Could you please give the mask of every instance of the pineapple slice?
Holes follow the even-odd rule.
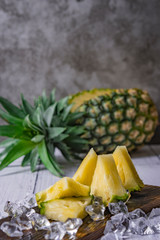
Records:
[[[77,181],[82,184],[90,186],[92,181],[93,175],[96,167],[97,161],[97,155],[92,147],[86,156],[83,160],[75,174],[74,174],[73,178],[76,182]]]
[[[65,177],[61,179],[52,186],[44,190],[37,193],[36,194],[36,200],[39,207],[41,202],[45,202],[50,200],[62,198],[67,197],[77,196],[75,197],[82,196],[89,196],[89,186],[87,186],[77,182],[73,179],[68,177]]]
[[[64,222],[69,218],[82,218],[82,219],[87,216],[87,214],[85,210],[85,207],[91,203],[91,198],[89,197],[79,197],[77,198],[69,198],[52,200],[45,202],[41,203],[41,206],[40,213],[46,216],[48,219],[61,221]]]
[[[114,160],[111,154],[107,154],[105,155],[100,155],[98,156],[97,165],[94,174],[91,186],[91,194],[97,196],[101,196],[104,203],[105,204],[109,204],[107,203],[115,201],[119,200],[123,200],[125,201],[128,197],[128,195],[125,189],[122,184],[121,180],[118,174]]]
[[[144,186],[143,182],[140,178],[131,159],[126,147],[124,146],[118,146],[113,153],[113,155],[117,168],[119,175],[125,188],[129,190],[130,192],[132,191],[139,190]]]

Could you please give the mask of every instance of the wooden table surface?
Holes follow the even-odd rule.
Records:
[[[11,165],[4,169],[0,172],[0,212],[4,217],[3,209],[4,205],[7,200],[14,201],[21,199],[25,197],[27,193],[31,194],[39,191],[46,188],[51,185],[55,183],[59,178],[54,176],[48,171],[44,169],[38,171],[33,173],[30,172],[30,168],[28,166],[23,168],[20,165],[22,159],[18,159]],[[139,174],[145,184],[160,186],[160,145],[147,145],[142,148],[131,154],[133,162],[134,163]],[[63,158],[59,156],[60,161],[63,162],[63,169],[66,176],[72,177],[74,173],[78,167],[80,163],[79,161],[69,163],[65,162]]]
[[[27,195],[25,194],[30,194],[35,193],[55,183],[59,178],[52,175],[50,172],[39,166],[39,170],[35,173],[31,173],[29,167],[22,168],[20,165],[21,163],[21,159],[19,159],[13,163],[5,169],[0,172],[0,216],[7,216],[3,211],[4,204],[7,200],[14,201],[23,199]],[[143,183],[156,186],[160,186],[160,145],[147,145],[133,153],[131,155],[133,162],[141,178],[145,182]],[[70,163],[66,162],[57,152],[57,155],[62,165],[66,176],[72,177],[74,173],[78,167],[80,163],[79,161],[74,162]],[[143,240],[141,239],[148,240],[156,240],[160,239],[160,234],[156,235],[149,235],[144,237],[140,236],[136,236],[136,240]],[[130,240],[135,240],[135,236],[132,237],[134,238],[130,237]]]

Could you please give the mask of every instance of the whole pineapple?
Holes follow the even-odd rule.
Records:
[[[92,146],[97,153],[104,153],[111,152],[115,149],[117,145],[125,145],[128,149],[130,151],[144,144],[149,142],[154,134],[158,121],[158,113],[156,108],[147,91],[145,91],[138,89],[94,89],[90,91],[83,91],[70,97],[69,102],[73,104],[72,111],[75,112],[86,112],[77,122],[77,124],[84,126],[87,132],[82,136],[89,141],[88,148],[84,150],[88,151]]]

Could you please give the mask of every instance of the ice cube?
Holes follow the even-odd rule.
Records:
[[[7,201],[4,207],[4,211],[10,216],[18,217],[24,214],[25,212],[26,214],[27,209],[26,207],[18,203],[14,203],[9,201]]]
[[[121,239],[117,238],[117,236],[113,233],[110,232],[108,233],[101,238],[101,240],[119,240]]]
[[[144,211],[138,208],[137,209],[133,210],[135,211],[129,212],[129,218],[132,219],[136,219],[142,217],[147,218],[147,216]]]
[[[154,218],[152,217],[160,216],[160,208],[153,208],[150,214],[149,213],[149,218]]]
[[[117,226],[120,224],[121,224],[127,228],[128,228],[129,224],[129,221],[128,214],[122,213],[118,213],[120,214],[117,214],[111,217],[111,219],[114,225]]]
[[[10,237],[19,237],[23,236],[23,233],[20,228],[16,223],[7,222],[3,222],[0,228],[0,229]]]
[[[102,197],[96,196],[95,195],[92,201],[92,205],[103,205]]]
[[[144,217],[139,217],[141,218],[131,219],[129,222],[129,230],[134,234],[144,235],[144,233],[146,230],[148,226],[148,220]]]
[[[50,223],[48,219],[44,216],[37,213],[33,213],[35,214],[32,214],[31,221],[33,226],[35,230],[45,230],[50,229]]]
[[[49,229],[46,235],[45,234],[45,239],[51,239],[58,240],[62,240],[66,233],[66,231],[64,227],[64,224],[61,222],[52,222],[50,226],[50,231]]]
[[[123,235],[124,233],[127,229],[129,224],[129,220],[127,215],[123,213],[120,213],[111,217],[111,220],[107,221],[106,228],[105,226],[104,234],[111,232],[118,233],[119,235]]]
[[[82,219],[78,218],[68,218],[64,224],[64,229],[65,227],[66,232],[69,236],[70,238],[68,239],[74,239],[76,238],[76,234],[77,234],[79,228],[83,223]]]
[[[120,202],[113,203],[109,203],[108,208],[111,214],[113,215],[123,212],[124,213],[128,213],[128,209],[126,205],[123,201],[118,201]]]
[[[21,230],[27,230],[32,229],[32,224],[30,220],[29,222],[29,219],[24,215],[20,216],[22,217],[12,217],[11,222],[15,223],[19,226]]]
[[[33,208],[37,206],[37,201],[36,203],[35,195],[33,194],[30,194],[26,195],[26,196],[21,202],[21,204],[27,207],[28,208]]]
[[[150,235],[155,233],[155,231],[152,227],[148,226],[144,232],[144,235]]]
[[[35,212],[35,210],[33,209],[28,209],[28,211],[26,213],[26,217],[30,220],[31,220],[33,215]]]
[[[111,233],[109,232],[114,232],[116,229],[116,227],[111,220],[108,220],[105,227],[104,234]]]
[[[158,216],[154,215],[155,216],[150,218],[150,215],[148,220],[149,220],[150,227],[151,226],[153,228],[156,233],[160,233],[160,215]]]
[[[97,221],[102,220],[105,218],[104,214],[105,210],[105,206],[103,205],[98,205],[95,204],[91,205],[86,206],[85,211],[86,209],[86,211],[90,216],[92,220]]]

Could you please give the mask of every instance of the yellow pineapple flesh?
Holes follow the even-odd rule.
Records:
[[[46,216],[48,219],[61,221],[64,222],[69,218],[80,218],[82,219],[87,216],[87,214],[85,210],[85,207],[91,203],[91,198],[89,197],[78,197],[76,198],[68,198],[52,200],[45,202],[41,203],[41,206],[40,213]]]
[[[77,181],[82,184],[90,186],[92,181],[93,175],[96,167],[97,161],[97,155],[93,149],[92,147],[80,165],[78,169],[74,175],[73,178],[76,182]]]
[[[89,186],[81,184],[82,183],[77,182],[73,179],[68,177],[65,177],[61,179],[52,186],[44,190],[37,193],[36,194],[36,200],[38,205],[40,205],[41,202],[45,202],[50,200],[64,198],[64,197],[68,197],[77,196],[75,197],[82,196],[89,196]]]
[[[94,174],[91,186],[91,195],[98,196],[102,197],[104,204],[109,204],[107,203],[120,200],[125,201],[128,197],[128,195],[125,189],[122,184],[122,182],[118,174],[114,160],[112,155],[110,154],[105,154],[103,155],[99,155],[97,161],[97,165]]]
[[[131,192],[132,191],[139,190],[144,186],[143,182],[140,178],[137,172],[129,154],[126,147],[124,146],[118,146],[113,153],[113,155],[117,168],[119,175],[125,188]]]

